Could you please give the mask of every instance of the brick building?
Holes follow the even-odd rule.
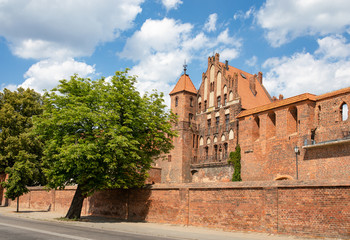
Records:
[[[238,142],[241,147],[242,181],[297,179],[349,179],[350,165],[346,163],[350,158],[350,123],[347,116],[348,108],[350,101],[350,87],[318,96],[306,93],[286,99],[282,97],[272,99],[264,87],[261,72],[254,75],[228,65],[227,60],[224,64],[219,61],[219,54],[208,58],[208,68],[202,75],[202,83],[197,91],[190,78],[186,73],[186,69],[174,88],[170,93],[171,101],[171,109],[178,117],[178,123],[174,127],[178,132],[178,137],[174,138],[174,148],[164,161],[157,161],[156,166],[161,168],[161,178],[163,183],[199,182],[217,182],[230,181],[233,173],[233,167],[227,163],[229,152],[234,151]]]

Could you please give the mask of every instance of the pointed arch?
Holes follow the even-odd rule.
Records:
[[[229,134],[229,140],[235,139],[234,138],[234,133],[233,129],[230,129]]]
[[[200,146],[204,145],[204,140],[202,136],[200,136],[199,143]]]

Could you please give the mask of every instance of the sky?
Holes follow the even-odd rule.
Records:
[[[117,71],[122,71],[129,67],[129,75],[137,75],[137,89],[142,93],[156,89],[164,93],[169,104],[168,94],[183,73],[184,61],[187,65],[187,72],[198,90],[202,79],[202,73],[207,70],[207,59],[215,53],[219,53],[221,62],[228,60],[230,65],[253,74],[263,71],[263,84],[272,96],[284,95],[285,98],[308,92],[317,95],[350,86],[350,1],[346,0],[210,0],[38,0],[0,0],[0,90],[7,88],[14,91],[17,87],[31,88],[42,93],[44,89],[50,90],[58,84],[60,79],[67,79],[74,74],[95,79],[112,76]]]

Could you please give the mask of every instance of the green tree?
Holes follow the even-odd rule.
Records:
[[[156,92],[152,94],[141,97],[135,88],[136,77],[127,76],[127,71],[116,73],[109,82],[104,79],[93,81],[89,79],[72,76],[70,80],[61,80],[58,86],[45,95],[45,109],[43,114],[35,120],[36,131],[45,143],[43,160],[48,167],[45,171],[49,188],[63,188],[67,185],[77,184],[77,188],[70,207],[65,218],[80,218],[83,200],[97,190],[116,188],[126,188],[139,187],[143,185],[154,158],[160,154],[168,152],[172,147],[171,137],[175,135],[171,128],[171,123],[174,119],[174,115],[167,112],[163,100],[163,95]]]
[[[231,152],[230,155],[230,159],[227,161],[232,164],[233,164],[234,168],[234,173],[232,179],[232,181],[242,181],[241,176],[241,149],[239,144],[238,143],[235,149],[235,152]]]
[[[11,91],[7,89],[0,93],[0,172],[6,172],[9,178],[1,185],[6,188],[6,197],[14,200],[28,191],[27,186],[45,184],[44,176],[41,171],[41,165],[42,145],[32,133],[32,117],[41,114],[43,110],[41,95],[33,90],[29,89],[18,88],[17,91]]]

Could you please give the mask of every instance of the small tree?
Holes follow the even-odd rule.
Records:
[[[242,181],[241,176],[241,150],[239,145],[238,143],[235,149],[235,152],[231,152],[230,155],[229,163],[233,164],[234,168],[234,173],[232,179],[232,181]]]
[[[72,76],[70,80],[62,80],[58,86],[45,95],[45,107],[43,115],[37,118],[35,122],[36,132],[40,135],[45,147],[43,160],[48,167],[45,171],[49,188],[63,188],[67,185],[76,184],[77,190],[65,218],[80,218],[83,200],[97,190],[113,188],[126,188],[139,187],[143,185],[154,157],[162,153],[167,153],[172,147],[171,137],[175,135],[171,128],[171,122],[175,117],[166,111],[162,94],[155,93],[141,97],[134,85],[136,81],[135,77],[127,76],[127,71],[123,72],[117,72],[110,82],[103,79],[93,81],[89,79]]]
[[[14,200],[28,191],[27,186],[45,184],[44,176],[41,171],[41,165],[42,145],[32,133],[32,117],[41,114],[43,110],[41,95],[30,89],[25,90],[19,87],[16,92],[5,89],[0,95],[0,171],[8,173],[8,179],[1,184],[6,190],[6,197]]]

